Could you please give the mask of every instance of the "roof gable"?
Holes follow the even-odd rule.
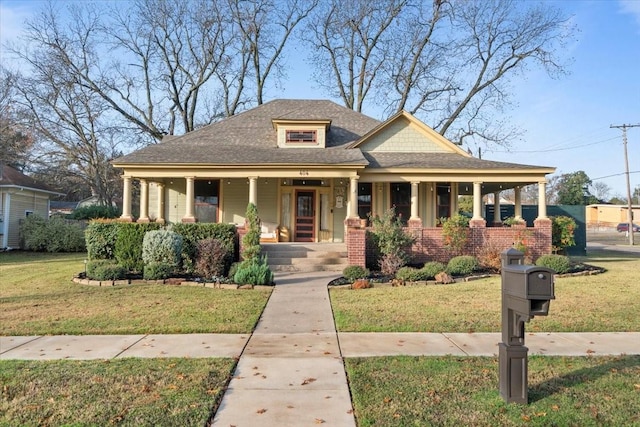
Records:
[[[32,178],[23,174],[22,172],[8,165],[0,164],[0,187],[19,187],[37,191],[54,194],[64,194],[54,190],[46,184],[39,182]]]
[[[417,119],[406,111],[401,111],[374,129],[349,148],[358,148],[365,152],[387,152],[404,153],[408,152],[421,153],[452,153],[471,158],[469,154]]]

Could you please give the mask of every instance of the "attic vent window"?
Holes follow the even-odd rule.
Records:
[[[286,143],[304,143],[315,144],[317,141],[316,130],[308,130],[303,131],[291,130],[286,130]]]

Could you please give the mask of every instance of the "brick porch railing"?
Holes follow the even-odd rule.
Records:
[[[533,260],[544,254],[550,254],[552,250],[552,221],[547,218],[535,220],[534,227],[519,225],[509,227],[486,227],[485,220],[472,220],[470,224],[468,242],[462,253],[470,255],[478,255],[483,248],[490,246],[499,253],[519,243],[524,244]],[[452,256],[443,243],[442,228],[436,227],[422,228],[420,221],[410,221],[405,230],[416,238],[415,243],[411,246],[412,263],[421,263],[432,261],[447,262]],[[346,219],[347,231],[347,236],[346,240],[349,260],[349,265],[367,266],[367,257],[373,257],[372,248],[367,248],[366,229],[361,226],[360,219]]]

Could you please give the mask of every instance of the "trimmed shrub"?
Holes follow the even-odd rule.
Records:
[[[197,246],[199,241],[211,238],[219,240],[225,247],[230,254],[232,261],[238,259],[238,248],[237,231],[234,224],[216,223],[178,223],[172,225],[172,230],[182,236],[183,240],[182,253],[182,267],[185,272],[194,274],[197,254]]]
[[[452,255],[462,255],[467,244],[469,233],[469,219],[463,215],[457,214],[442,221],[442,235],[444,247],[448,249]]]
[[[183,240],[181,236],[174,232],[169,230],[151,230],[144,234],[143,243],[142,258],[145,265],[153,263],[158,263],[172,265],[174,269],[178,267],[180,263],[182,248],[182,244]]]
[[[84,233],[80,224],[58,217],[53,217],[48,220],[42,218],[36,215],[31,215],[24,219],[19,230],[23,241],[24,249],[34,251],[61,252],[81,252],[85,250],[85,244]]]
[[[224,276],[231,263],[232,255],[222,241],[212,238],[208,238],[198,242],[195,266],[195,273],[202,277],[207,279]]]
[[[478,260],[473,256],[463,255],[452,258],[448,263],[446,270],[449,274],[454,275],[467,275],[471,273],[478,268]]]
[[[234,282],[238,284],[261,285],[268,285],[273,284],[273,275],[267,263],[266,257],[259,257],[258,259],[246,260],[240,263],[234,276]]]
[[[146,280],[162,280],[167,278],[171,276],[175,269],[175,265],[173,264],[161,262],[150,262],[144,266],[143,278]]]
[[[130,271],[138,272],[142,272],[144,264],[142,257],[142,251],[144,235],[149,231],[160,229],[160,224],[152,223],[121,223],[118,229],[114,251],[115,257],[119,264]]]
[[[405,266],[398,269],[395,275],[396,278],[401,280],[408,281],[415,281],[420,280],[418,277],[418,269],[411,267]]]
[[[91,261],[87,263],[87,278],[94,280],[118,280],[126,277],[127,271],[125,268],[109,260],[99,260],[95,261]]]
[[[572,217],[564,216],[551,217],[552,221],[552,245],[554,253],[565,250],[568,247],[575,246],[575,239],[574,234],[577,226],[575,221]]]
[[[356,280],[356,279],[365,278],[369,276],[370,272],[369,270],[360,266],[356,265],[351,265],[343,268],[343,276],[347,279],[352,282]]]
[[[479,250],[477,256],[478,262],[480,267],[489,270],[493,272],[500,272],[502,267],[502,263],[501,252],[493,241],[489,240],[484,242],[484,243]]]
[[[252,202],[247,205],[246,215],[247,231],[242,240],[242,249],[243,247],[242,256],[243,260],[247,260],[256,259],[260,254],[260,220],[258,216],[257,208]]]
[[[376,235],[375,241],[377,242],[381,256],[379,262],[380,270],[385,274],[395,274],[398,269],[403,266],[409,261],[410,257],[404,250],[415,241],[415,238],[404,231],[402,222],[399,217],[395,215],[395,209],[391,208],[384,213],[382,217],[375,216],[370,218],[372,225],[372,233]]]
[[[549,268],[553,270],[558,274],[563,274],[569,272],[571,267],[571,263],[569,257],[561,255],[553,254],[549,254],[547,255],[543,255],[536,260],[535,264],[538,266],[545,267]]]
[[[443,263],[435,261],[425,263],[423,267],[419,269],[418,274],[419,280],[429,280],[434,279],[437,274],[441,272],[446,271],[446,267]]]
[[[238,269],[241,264],[240,262],[235,262],[230,265],[227,277],[233,280],[234,277]]]
[[[93,205],[91,206],[87,206],[81,207],[75,210],[69,217],[78,220],[99,219],[97,218],[111,219],[119,217],[121,213],[118,208],[113,206],[97,205]]]
[[[106,259],[115,259],[115,247],[119,227],[122,223],[112,220],[103,221],[97,220],[92,220],[85,230],[85,241],[89,260]]]

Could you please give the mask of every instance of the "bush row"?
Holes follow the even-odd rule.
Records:
[[[83,224],[75,221],[69,221],[59,217],[53,217],[48,220],[36,215],[30,215],[21,222],[20,229],[20,235],[24,249],[32,251],[61,252],[83,252],[85,249],[85,242],[83,230]]]

